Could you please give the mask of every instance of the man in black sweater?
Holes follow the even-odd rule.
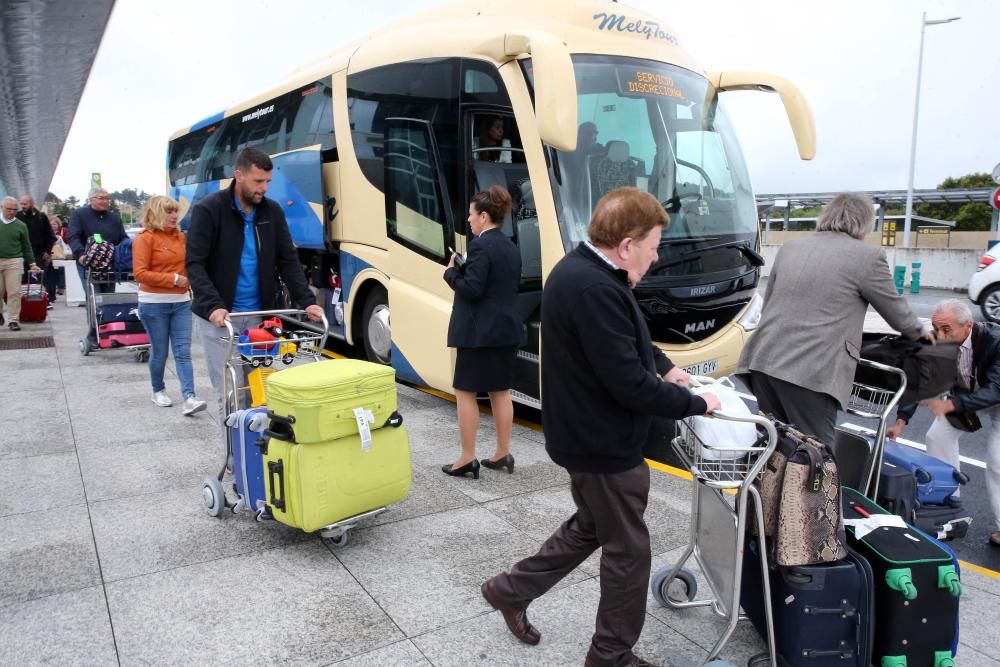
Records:
[[[649,534],[643,517],[649,493],[649,469],[641,454],[653,416],[676,418],[706,414],[720,408],[719,398],[709,392],[695,397],[685,386],[689,378],[657,349],[631,290],[656,260],[661,233],[670,220],[654,196],[634,188],[620,188],[603,197],[596,207],[588,231],[589,238],[560,261],[549,275],[542,295],[542,408],[547,451],[554,461],[569,471],[576,513],[545,542],[537,553],[484,583],[481,591],[491,606],[501,611],[512,633],[526,643],[537,644],[541,634],[527,621],[526,607],[602,547],[601,596],[595,631],[585,664],[596,667],[651,664],[631,653],[643,627],[651,558]]]

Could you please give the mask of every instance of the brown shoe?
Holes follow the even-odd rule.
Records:
[[[482,595],[490,605],[501,613],[511,633],[521,641],[530,645],[537,645],[540,641],[540,632],[529,623],[526,614],[526,610],[519,610],[502,602],[496,592],[491,580],[487,580],[481,587]]]
[[[1000,531],[996,531],[991,534],[989,539],[989,543],[993,546],[1000,547]]]

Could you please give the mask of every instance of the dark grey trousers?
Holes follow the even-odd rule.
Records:
[[[577,512],[549,537],[536,554],[515,564],[509,573],[502,573],[493,579],[496,592],[506,603],[525,609],[531,602],[545,593],[590,556],[598,547],[602,548],[600,571],[601,595],[592,643],[587,658],[588,664],[611,667],[630,664],[631,650],[641,634],[646,615],[646,591],[649,579],[651,558],[649,535],[643,516],[647,505],[650,482],[648,465],[644,463],[623,473],[607,474],[570,472],[572,496],[577,508]]]
[[[756,397],[759,409],[763,412],[787,424],[792,425],[805,434],[812,436],[824,443],[832,445],[839,406],[838,401],[828,394],[813,391],[757,371],[750,371],[750,389]]]

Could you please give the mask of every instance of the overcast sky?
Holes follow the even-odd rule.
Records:
[[[810,162],[799,161],[781,103],[774,94],[729,92],[723,98],[735,123],[757,193],[890,189],[906,188],[922,10],[931,18],[962,16],[961,21],[926,28],[915,187],[932,188],[946,177],[991,170],[1000,160],[998,109],[1000,94],[1000,49],[996,48],[1000,3],[992,0],[794,0],[740,0],[712,1],[630,0],[629,5],[661,18],[705,69],[763,71],[785,76],[800,86],[814,112],[818,138],[817,158]],[[50,189],[61,197],[85,195],[92,170],[102,172],[104,185],[111,191],[133,186],[157,194],[165,191],[164,163],[167,138],[178,129],[280,83],[291,70],[381,26],[440,2],[429,0],[308,1],[304,0],[173,0],[168,3],[118,0]]]

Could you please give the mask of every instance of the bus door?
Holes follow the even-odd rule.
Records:
[[[390,361],[402,378],[434,386],[450,386],[451,354],[445,344],[453,294],[442,275],[455,243],[455,222],[438,144],[431,121],[421,119],[391,117],[384,120],[384,183],[386,222],[389,239],[388,260],[392,276],[389,285],[388,303],[392,307],[391,350]]]
[[[505,188],[511,196],[513,207],[502,222],[501,231],[518,247],[521,257],[521,279],[519,285],[518,306],[519,316],[525,328],[525,340],[516,362],[514,394],[521,402],[532,404],[538,399],[538,337],[540,326],[541,282],[542,276],[540,240],[537,215],[531,182],[514,116],[510,109],[471,107],[464,110],[463,118],[466,131],[467,161],[466,200],[470,200],[474,194],[495,185]],[[466,224],[460,224],[456,231],[465,234],[467,241],[471,233]]]

